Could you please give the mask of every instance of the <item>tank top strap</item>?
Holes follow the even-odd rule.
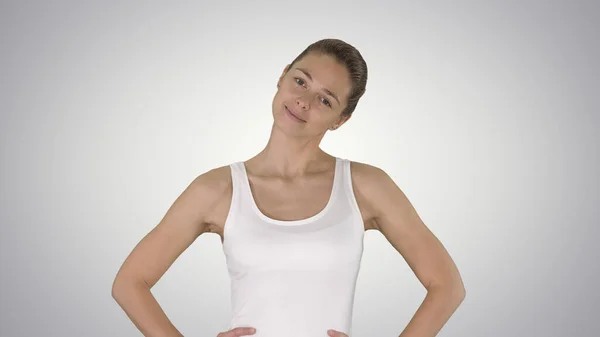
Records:
[[[228,222],[233,222],[234,218],[241,214],[246,215],[250,207],[247,198],[247,193],[249,193],[248,184],[243,166],[243,162],[238,161],[230,164],[232,184],[232,192],[230,208],[228,216]]]
[[[238,196],[242,195],[245,185],[245,180],[244,182],[245,177],[243,165],[243,162],[238,161],[230,164],[232,179],[232,183],[234,194],[236,191]]]
[[[340,158],[340,188],[340,193],[342,193],[346,196],[350,196],[348,192],[352,192],[351,166],[351,162],[348,159]]]
[[[345,159],[341,159],[342,163],[342,170],[341,189],[345,195],[350,208],[353,212],[355,216],[362,224],[362,217],[354,191],[352,176],[351,167],[351,160],[343,158]]]

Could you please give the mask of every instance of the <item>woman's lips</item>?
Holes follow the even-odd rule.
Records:
[[[294,114],[291,110],[286,107],[288,106],[285,106],[285,108],[287,112],[291,117],[295,119],[299,122],[301,122],[305,123],[307,121],[305,121]]]

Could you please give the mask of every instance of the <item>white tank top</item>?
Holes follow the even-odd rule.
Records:
[[[327,329],[333,329],[343,332],[350,336],[351,330],[355,288],[363,251],[364,224],[352,189],[349,159],[336,158],[334,181],[329,201],[321,212],[308,218],[294,221],[285,221],[269,218],[259,210],[252,195],[244,162],[236,162],[230,165],[233,185],[231,206],[225,223],[223,248],[231,283],[231,296],[232,314],[229,329],[248,326],[256,328],[255,337],[327,337]]]

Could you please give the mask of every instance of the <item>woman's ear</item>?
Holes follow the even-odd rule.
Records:
[[[348,121],[352,115],[349,115],[341,117],[339,121],[330,128],[330,130],[334,130],[338,128]]]

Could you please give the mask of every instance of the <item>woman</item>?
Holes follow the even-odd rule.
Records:
[[[423,223],[403,193],[382,169],[336,157],[322,151],[319,145],[326,132],[338,128],[348,121],[365,90],[367,78],[367,66],[360,53],[350,45],[338,39],[325,39],[312,44],[285,68],[278,81],[272,108],[274,121],[269,142],[262,151],[249,160],[213,169],[198,176],[175,201],[162,220],[135,248],[124,262],[114,282],[113,296],[139,330],[146,336],[182,336],[165,315],[150,290],[180,254],[203,233],[218,233],[222,241],[230,277],[233,315],[228,331],[218,333],[219,337],[251,335],[266,337],[285,336],[317,337],[322,336],[349,336],[350,332],[355,285],[362,255],[363,234],[367,230],[379,230],[405,259],[427,290],[427,295],[401,336],[435,336],[465,297],[465,291],[457,268],[442,245]]]

